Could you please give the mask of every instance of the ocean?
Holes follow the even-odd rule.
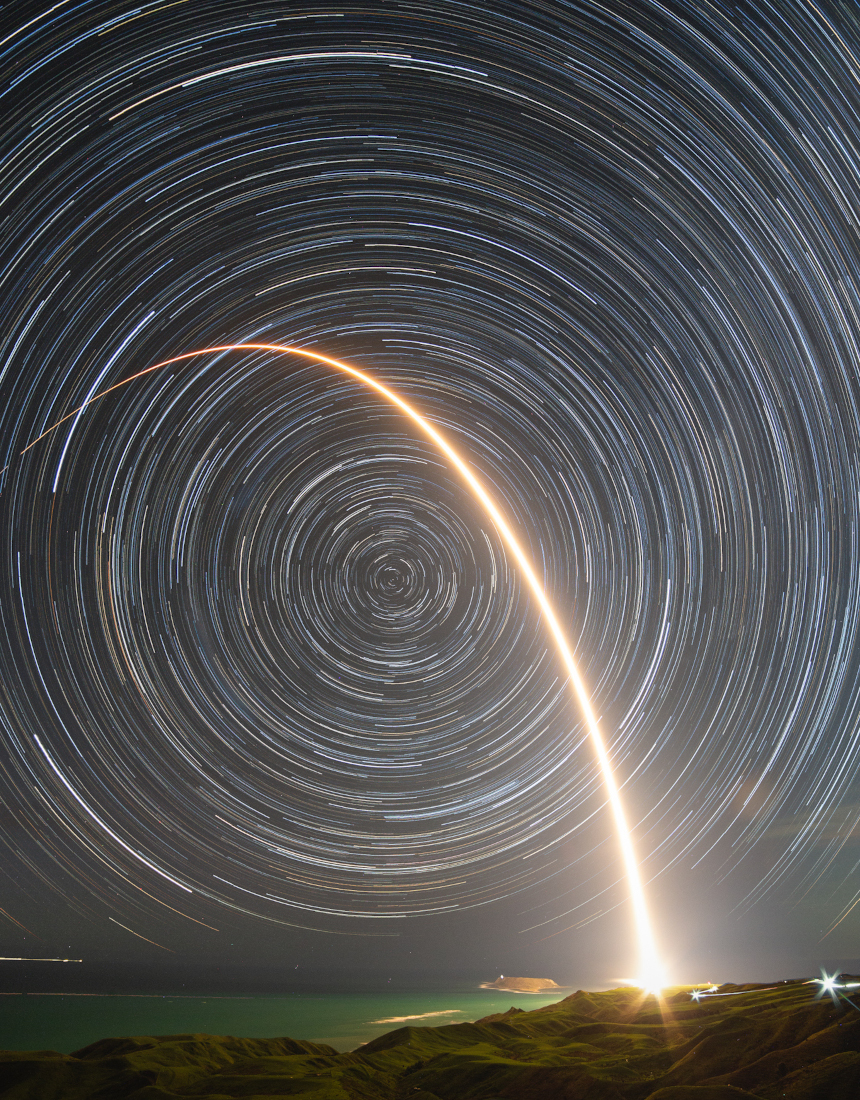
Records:
[[[473,1020],[514,1006],[528,1010],[557,1002],[572,990],[561,990],[549,996],[478,990],[445,992],[437,990],[431,993],[297,993],[284,996],[201,996],[162,995],[0,994],[0,1050],[54,1050],[68,1054],[103,1037],[135,1035],[160,1035],[192,1032],[249,1037],[288,1037],[328,1043],[339,1051],[351,1050],[377,1036],[405,1025],[434,1026]]]

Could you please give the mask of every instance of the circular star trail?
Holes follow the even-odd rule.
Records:
[[[834,4],[421,4],[61,3],[5,7],[0,53],[4,115],[0,359],[3,796],[19,861],[74,901],[126,923],[174,910],[215,925],[225,911],[320,927],[472,906],[544,883],[538,923],[549,932],[571,923],[572,888],[617,900],[619,867],[597,772],[562,667],[500,539],[444,459],[378,396],[314,363],[250,350],[203,356],[144,376],[90,406],[22,456],[26,444],[94,394],[156,362],[198,347],[244,342],[286,343],[348,360],[406,395],[473,463],[523,540],[572,641],[611,750],[649,874],[705,858],[726,872],[764,840],[781,848],[750,900],[776,887],[804,892],[830,867],[857,821],[858,693],[858,188],[860,33],[854,9]]]

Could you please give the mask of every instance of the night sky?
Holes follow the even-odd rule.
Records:
[[[144,375],[91,405],[22,455],[25,445],[95,394],[168,357],[226,342],[284,343],[345,359],[404,394],[469,458],[522,539],[569,635],[618,771],[666,964],[675,980],[794,977],[860,956],[860,784],[860,14],[851,2],[458,3],[17,0],[0,8],[0,609],[1,955],[84,958],[78,965],[0,963],[0,988],[174,980],[239,987],[533,975],[582,985],[630,976],[636,963],[625,879],[599,772],[565,673],[529,592],[493,526],[440,453],[395,409],[352,379],[295,356],[243,351],[204,355]]]

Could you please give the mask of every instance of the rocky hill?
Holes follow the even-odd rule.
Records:
[[[814,999],[815,987],[798,981],[771,986],[723,986],[720,996],[694,1002],[687,991],[673,991],[661,1005],[631,988],[601,993],[578,992],[559,1003],[527,1013],[516,1009],[478,1021],[433,1028],[403,1027],[350,1052],[340,1054],[326,1045],[284,1039],[251,1039],[198,1035],[106,1039],[68,1056],[49,1051],[0,1053],[0,1096],[7,1100],[153,1100],[297,1097],[312,1100],[710,1100],[853,1100],[860,1095],[860,1013],[853,1006]]]

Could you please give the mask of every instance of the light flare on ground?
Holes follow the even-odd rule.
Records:
[[[806,984],[817,984],[819,988],[815,996],[816,1001],[828,993],[835,1005],[839,1005],[840,1000],[844,1001],[856,1010],[860,1011],[857,1005],[850,999],[844,990],[860,990],[860,982],[851,982],[842,980],[842,975],[838,973],[830,975],[822,968],[822,977]]]
[[[96,394],[45,430],[22,450],[22,455],[63,424],[99,399],[141,377],[182,361],[205,355],[238,351],[259,351],[298,356],[320,363],[356,379],[402,411],[437,447],[455,468],[492,521],[527,582],[556,643],[559,655],[567,671],[598,762],[604,787],[610,806],[625,870],[633,913],[640,968],[635,982],[647,994],[658,995],[668,983],[656,946],[638,861],[612,764],[583,680],[580,675],[570,646],[531,563],[504,517],[468,464],[434,426],[394,391],[363,371],[345,362],[320,353],[288,345],[243,342],[202,348],[176,355],[142,370]]]

